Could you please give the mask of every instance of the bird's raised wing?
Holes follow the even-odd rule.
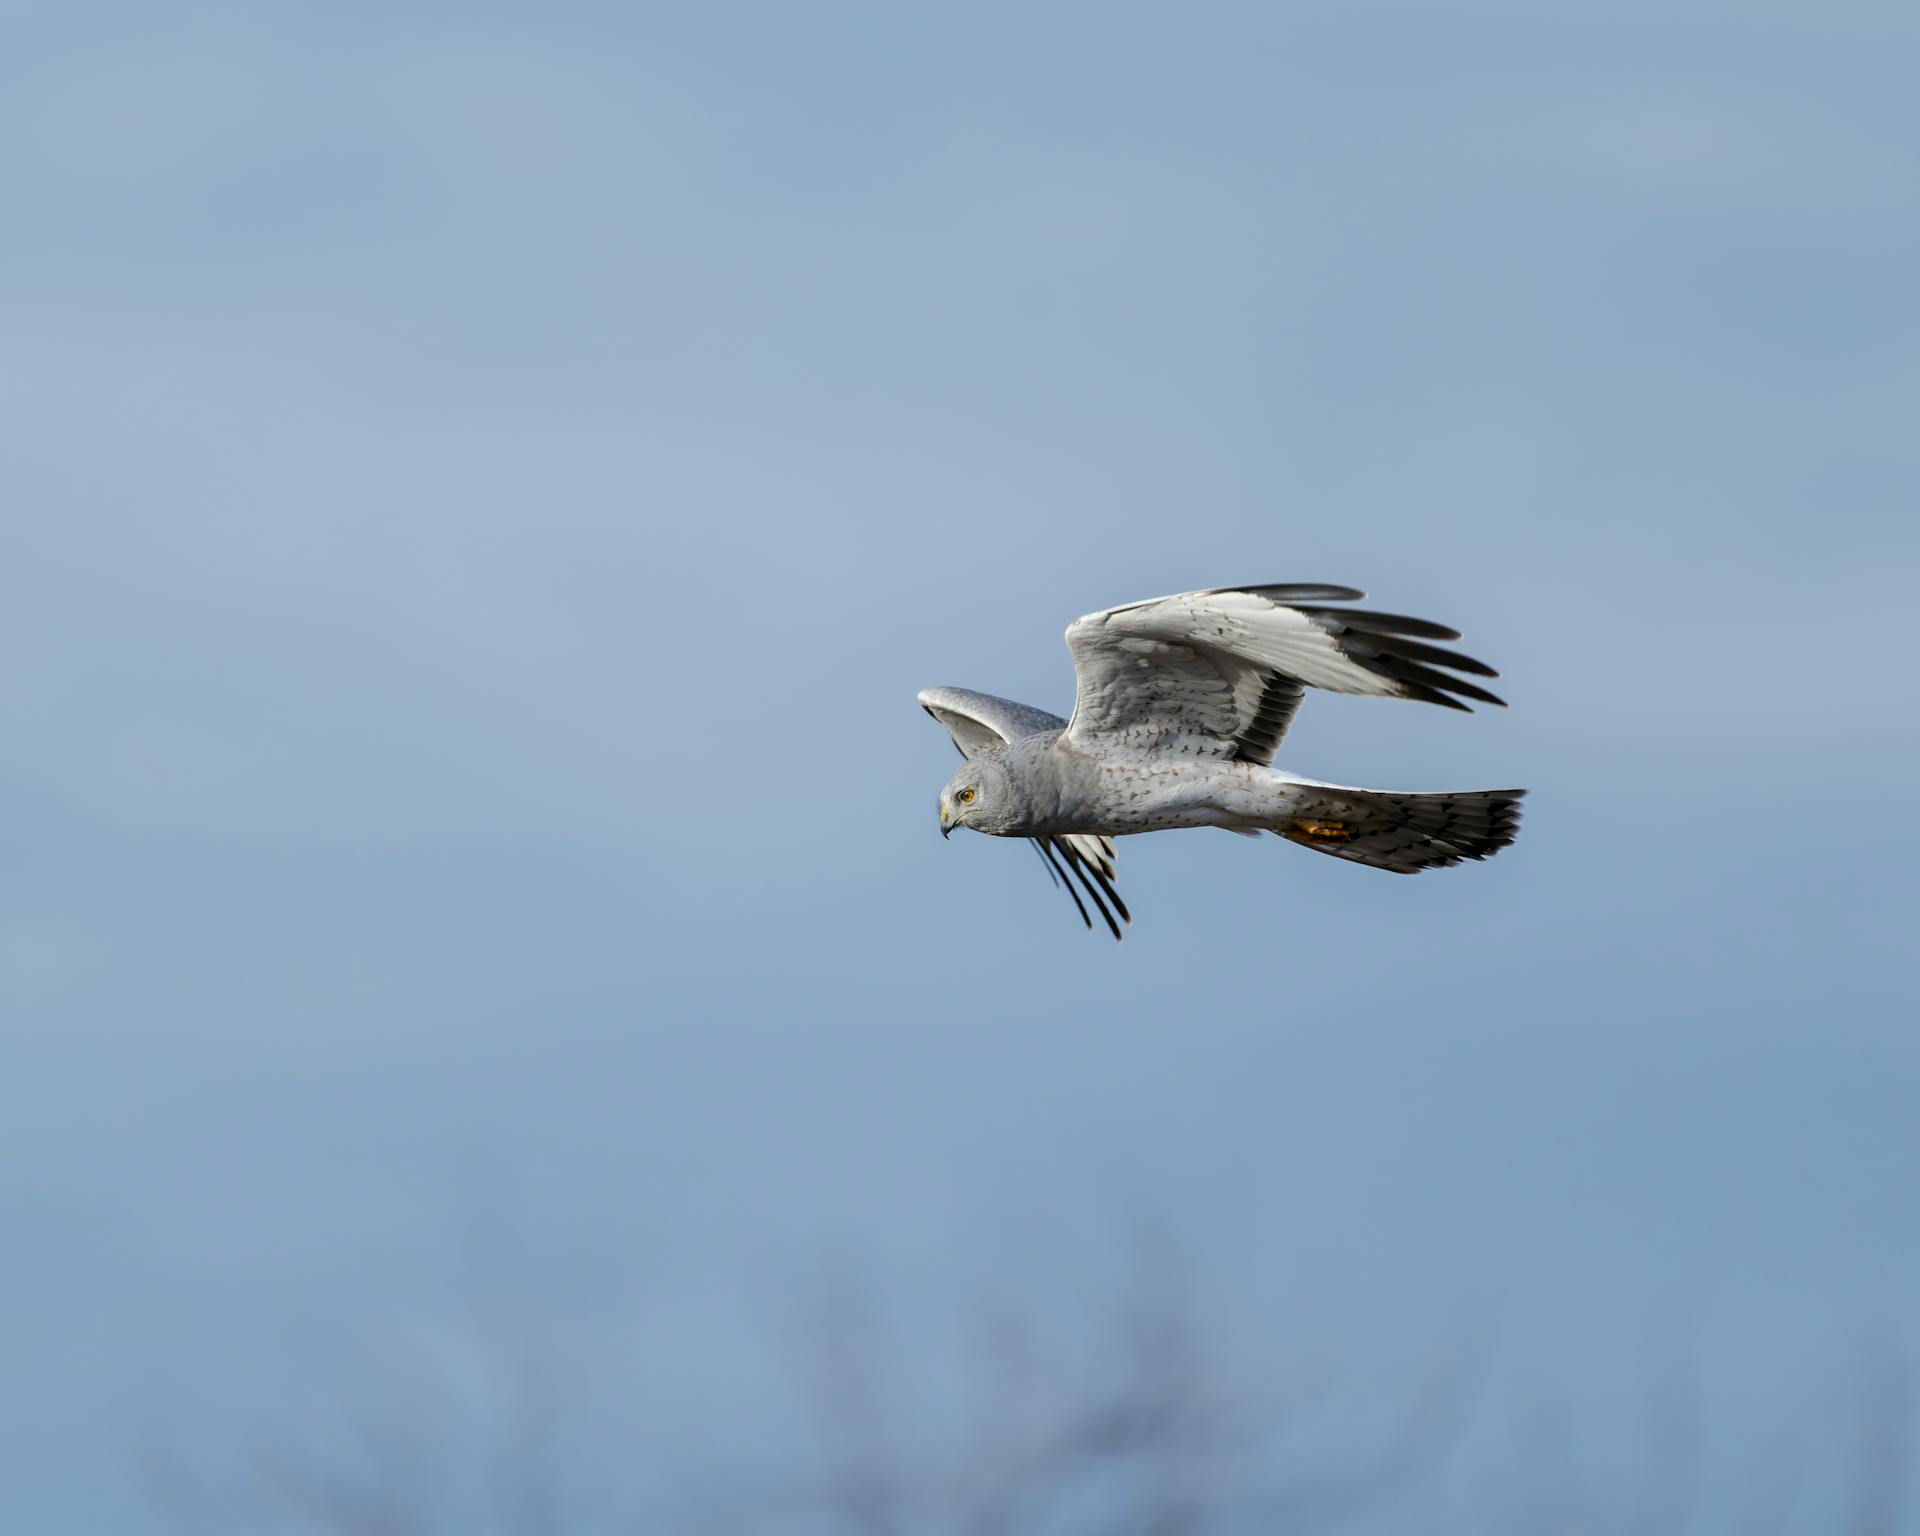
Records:
[[[1069,741],[1136,746],[1146,750],[1270,764],[1307,686],[1345,693],[1415,699],[1467,710],[1458,696],[1501,705],[1498,696],[1451,673],[1498,675],[1478,660],[1426,642],[1458,640],[1458,632],[1424,620],[1322,604],[1364,599],[1364,592],[1341,586],[1294,584],[1211,589],[1125,605],[1079,618],[1065,632],[1079,684]]]
[[[917,697],[925,711],[946,728],[963,755],[970,758],[981,752],[1029,735],[1064,729],[1067,722],[1050,712],[1001,698],[960,688],[933,687],[922,690]]]
[[[947,729],[957,747],[966,758],[1027,735],[1064,730],[1068,722],[1048,711],[965,689],[935,687],[922,690],[917,698],[926,712]],[[1093,922],[1073,882],[1077,879],[1117,940],[1121,937],[1120,922],[1131,922],[1129,910],[1114,888],[1116,848],[1111,838],[1084,834],[1031,838],[1056,885],[1065,889],[1090,930]]]

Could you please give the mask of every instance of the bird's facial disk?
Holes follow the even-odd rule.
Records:
[[[943,837],[949,836],[954,827],[965,824],[970,809],[979,803],[981,792],[980,785],[970,779],[955,778],[943,792],[940,801],[940,824]]]

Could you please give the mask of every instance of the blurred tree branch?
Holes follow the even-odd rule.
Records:
[[[736,1447],[682,1473],[683,1493],[638,1517],[582,1518],[564,1472],[570,1425],[537,1361],[489,1374],[498,1398],[483,1422],[390,1401],[349,1415],[350,1430],[330,1456],[293,1450],[284,1437],[248,1457],[244,1482],[254,1495],[242,1527],[333,1536],[621,1536],[638,1531],[717,1536],[1298,1536],[1342,1530],[1408,1506],[1434,1510],[1433,1528],[1462,1529],[1437,1478],[1468,1429],[1481,1361],[1470,1348],[1407,1394],[1384,1430],[1332,1449],[1325,1426],[1338,1418],[1325,1388],[1282,1394],[1285,1410],[1252,1410],[1248,1361],[1233,1362],[1172,1269],[1159,1269],[1099,1317],[1050,1327],[1028,1310],[1004,1307],[984,1312],[970,1343],[974,1392],[909,1386],[872,1306],[845,1294],[810,1327],[807,1420],[819,1431],[821,1453],[783,1475],[770,1448]],[[1914,1530],[1910,1482],[1917,1421],[1911,1372],[1896,1340],[1872,1339],[1836,1441],[1852,1450],[1849,1473],[1823,1520],[1792,1488],[1793,1459],[1757,1457],[1728,1492],[1749,1502],[1733,1522],[1702,1527],[1709,1506],[1701,1402],[1691,1373],[1678,1367],[1656,1376],[1644,1398],[1634,1475],[1597,1479],[1580,1462],[1569,1404],[1556,1393],[1533,1403],[1485,1490],[1498,1496],[1471,1528],[1527,1536],[1675,1536],[1694,1530],[1818,1532],[1818,1536],[1900,1536]],[[201,1478],[189,1528],[213,1531]],[[1419,1531],[1426,1516],[1407,1513],[1392,1529]]]

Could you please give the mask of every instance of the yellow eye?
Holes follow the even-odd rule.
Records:
[[[976,797],[976,791],[971,788],[966,788],[959,791],[956,796],[957,801],[964,805],[972,803]]]

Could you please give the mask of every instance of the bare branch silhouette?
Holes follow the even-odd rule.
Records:
[[[1217,1532],[1304,1536],[1409,1519],[1398,1507],[1446,1507],[1439,1476],[1477,1419],[1486,1351],[1466,1336],[1453,1362],[1405,1390],[1373,1436],[1350,1428],[1328,1380],[1262,1386],[1248,1356],[1224,1348],[1222,1325],[1197,1304],[1172,1265],[1142,1266],[1118,1300],[1065,1326],[1027,1305],[988,1308],[965,1337],[964,1362],[921,1375],[889,1344],[877,1310],[851,1290],[836,1294],[811,1327],[803,1409],[821,1449],[800,1462],[739,1443],[682,1473],[683,1495],[638,1518],[584,1520],[565,1452],[582,1428],[566,1417],[548,1367],[536,1357],[484,1373],[484,1406],[405,1394],[363,1401],[321,1451],[283,1433],[247,1458],[245,1528],[346,1536],[622,1536],[637,1530],[704,1536],[1204,1536]],[[1896,1536],[1915,1531],[1910,1470],[1917,1432],[1912,1374],[1897,1341],[1870,1339],[1851,1414],[1828,1414],[1789,1444],[1739,1462],[1715,1512],[1701,1395],[1692,1371],[1676,1363],[1648,1377],[1636,1452],[1617,1429],[1594,1441],[1565,1392],[1538,1392],[1512,1420],[1514,1433],[1480,1486],[1478,1530],[1522,1536],[1682,1536],[1690,1530]],[[211,1531],[209,1479],[170,1479],[196,1509],[181,1527]],[[1822,1465],[1849,1469],[1843,1487],[1797,1479],[1797,1469],[1828,1450]],[[1361,1406],[1380,1402],[1378,1372],[1362,1378]]]

